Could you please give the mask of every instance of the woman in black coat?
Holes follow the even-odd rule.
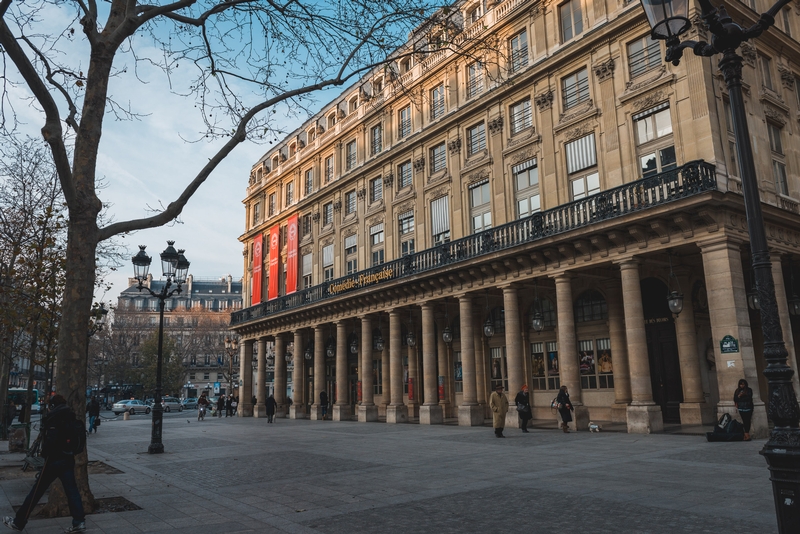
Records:
[[[267,421],[268,423],[272,423],[276,411],[277,405],[273,395],[269,395],[265,402],[266,407]]]
[[[566,385],[562,385],[557,397],[558,409],[562,419],[561,428],[565,433],[569,433],[568,423],[573,420],[571,413],[574,409],[571,403]]]
[[[532,417],[532,413],[528,389],[527,385],[523,385],[521,391],[515,396],[515,401],[520,422],[520,427],[523,433],[528,433],[527,426],[529,421]]]
[[[744,427],[744,441],[750,441],[750,434],[751,422],[754,408],[753,399],[753,393],[751,388],[749,388],[748,383],[745,379],[740,379],[733,399],[743,423]]]

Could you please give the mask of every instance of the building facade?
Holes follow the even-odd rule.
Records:
[[[530,387],[535,418],[553,418],[549,405],[561,385],[567,385],[576,409],[576,428],[585,429],[589,419],[625,422],[630,432],[658,432],[666,424],[707,424],[724,412],[735,413],[732,396],[739,378],[746,378],[755,392],[754,436],[767,434],[760,318],[753,299],[748,236],[725,84],[714,59],[685,56],[678,66],[663,63],[664,44],[653,39],[639,2],[507,0],[489,5],[476,0],[456,5],[450,24],[420,28],[390,66],[360,80],[255,164],[247,187],[244,243],[244,309],[232,314],[232,327],[241,337],[243,370],[257,353],[259,378],[267,372],[267,353],[273,353],[278,410],[293,417],[320,418],[319,393],[325,389],[333,402],[333,419],[440,422],[450,417],[465,425],[483,424],[490,392],[501,383],[512,396],[525,384]],[[800,10],[791,5],[755,45],[743,45],[745,90],[782,326],[793,369],[798,367],[792,338],[799,333],[793,263],[800,245],[800,158],[794,135],[800,132]],[[754,23],[762,6],[736,0],[727,8],[734,20]],[[285,356],[290,347],[295,378],[291,411],[282,390],[287,380]],[[265,391],[257,386],[257,405],[240,404],[241,415],[263,415]],[[673,290],[683,295],[682,312],[673,315],[666,299]],[[707,37],[696,10],[691,31],[696,39]],[[431,52],[429,43],[444,41],[448,47]]]
[[[175,349],[183,363],[185,377],[180,391],[163,391],[164,395],[195,397],[204,392],[211,396],[238,390],[240,365],[238,351],[230,353],[225,346],[225,338],[236,337],[227,330],[230,313],[242,309],[242,281],[233,281],[231,276],[216,278],[198,278],[190,274],[180,293],[165,301],[164,335],[173,339]],[[159,318],[159,300],[138,289],[137,279],[129,279],[129,287],[121,292],[108,335],[110,339],[97,341],[98,349],[102,357],[99,373],[106,372],[101,381],[112,394],[117,391],[148,395],[153,393],[136,391],[136,370],[143,365],[139,348],[146,338],[158,330]],[[162,289],[165,282],[148,276],[145,285],[157,293]]]

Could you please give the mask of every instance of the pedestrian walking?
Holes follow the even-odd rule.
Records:
[[[230,416],[231,417],[233,416],[232,409],[233,396],[228,396],[225,407],[226,414],[226,418]]]
[[[66,533],[86,531],[84,511],[74,472],[75,463],[74,456],[85,449],[85,427],[72,410],[67,406],[66,399],[61,395],[54,395],[50,401],[50,412],[41,420],[42,444],[42,455],[45,459],[44,465],[27,497],[18,510],[15,517],[7,516],[2,521],[11,530],[22,531],[25,527],[31,512],[53,481],[57,478],[61,480],[72,519],[72,527],[65,529]]]
[[[16,415],[16,405],[13,399],[9,397],[8,402],[6,408],[6,412],[3,419],[3,426],[6,430],[13,422],[13,420]]]
[[[222,418],[223,414],[224,410],[225,412],[226,399],[224,395],[222,395],[218,398],[217,403],[217,414],[219,418]]]
[[[523,433],[528,433],[527,427],[528,423],[532,417],[532,411],[530,403],[529,393],[527,385],[523,385],[521,391],[515,396],[515,401],[520,423],[520,427]]]
[[[325,390],[320,392],[320,402],[322,414],[322,419],[325,420],[326,418],[328,407],[328,396]]]
[[[562,385],[556,399],[558,410],[562,420],[561,427],[564,433],[569,433],[569,427],[568,423],[572,421],[572,412],[574,409],[569,397],[568,389],[566,385]]]
[[[752,389],[748,386],[748,382],[744,379],[740,379],[736,390],[734,394],[734,401],[737,410],[742,419],[744,430],[744,441],[751,441],[750,433],[751,424],[754,407]]]
[[[253,395],[251,401],[253,406],[257,405],[258,402],[257,399],[256,395]]]
[[[88,433],[97,432],[97,427],[95,426],[97,418],[99,418],[100,414],[100,404],[96,397],[92,397],[92,398],[86,409],[86,413],[88,413],[89,417]]]
[[[489,403],[493,413],[493,425],[495,432],[496,438],[504,438],[503,432],[505,424],[505,420],[509,405],[508,399],[506,397],[503,392],[504,388],[503,384],[498,384],[491,395]]]
[[[20,402],[19,409],[18,422],[21,423],[25,423],[26,402],[24,400]]]
[[[277,406],[277,404],[273,396],[274,395],[270,395],[266,400],[266,411],[268,423],[273,423],[273,421]]]
[[[236,415],[237,414],[238,402],[238,397],[233,397],[233,399],[231,402],[232,417]]]

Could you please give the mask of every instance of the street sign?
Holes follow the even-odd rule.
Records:
[[[220,393],[220,382],[214,382],[214,394],[217,395]]]
[[[739,353],[739,347],[737,339],[730,335],[725,335],[720,342],[720,348],[722,354],[735,353]]]

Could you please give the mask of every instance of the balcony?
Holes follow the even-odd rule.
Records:
[[[697,159],[673,170],[630,183],[478,233],[413,254],[343,277],[232,313],[230,322],[233,326],[319,302],[384,281],[397,280],[421,273],[460,263],[605,221],[611,220],[681,199],[718,189],[713,165]]]

